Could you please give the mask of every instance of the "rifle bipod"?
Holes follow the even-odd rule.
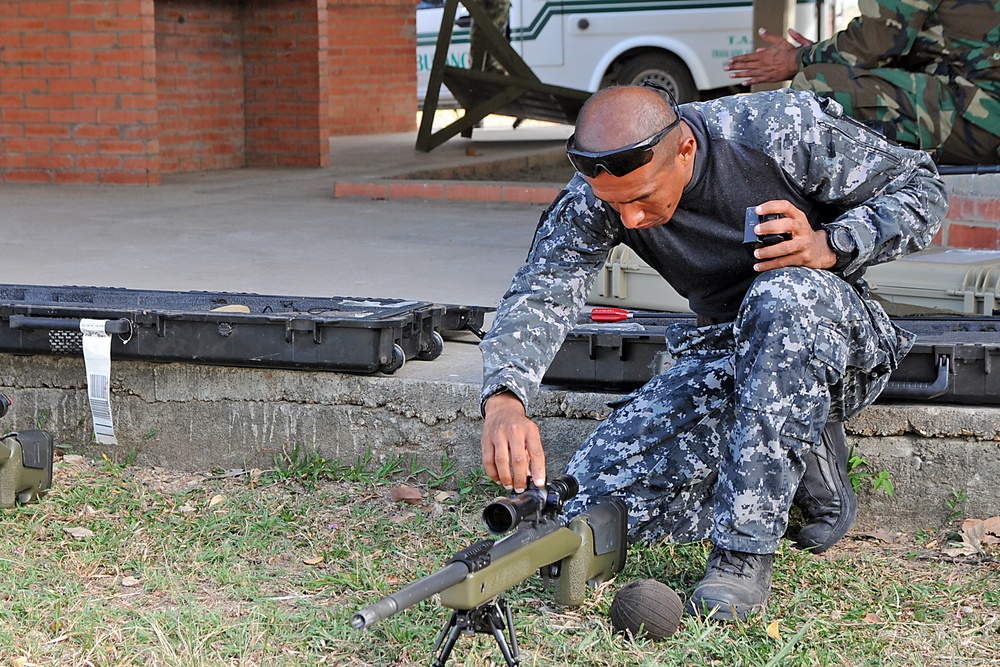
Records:
[[[508,667],[517,667],[519,663],[519,651],[516,640],[512,614],[505,599],[499,598],[494,601],[489,602],[469,610],[454,610],[438,637],[433,648],[435,659],[432,667],[444,667],[460,635],[477,633],[490,634],[494,637],[503,655]]]

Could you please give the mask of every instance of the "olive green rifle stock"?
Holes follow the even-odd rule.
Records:
[[[30,429],[10,433],[0,438],[0,508],[11,508],[17,503],[23,504],[40,498],[51,485],[52,477],[54,449],[52,436],[46,432],[39,429]],[[5,415],[12,402],[6,395],[0,394],[0,417]]]

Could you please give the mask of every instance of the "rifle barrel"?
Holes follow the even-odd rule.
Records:
[[[453,562],[440,570],[417,581],[365,608],[352,615],[351,624],[354,629],[361,630],[398,612],[408,608],[463,581],[470,572],[468,565],[462,562]]]

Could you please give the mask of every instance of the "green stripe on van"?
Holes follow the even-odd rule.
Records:
[[[512,30],[511,41],[531,41],[537,39],[549,20],[557,16],[576,13],[611,13],[646,12],[656,10],[675,10],[741,8],[752,7],[752,0],[735,1],[731,0],[628,0],[615,2],[606,0],[571,0],[564,2],[552,2],[544,4],[529,25]],[[468,44],[470,30],[456,27],[453,33],[452,44]],[[417,38],[417,46],[436,45],[437,33],[418,33]],[[813,0],[797,0],[798,4],[813,4]]]

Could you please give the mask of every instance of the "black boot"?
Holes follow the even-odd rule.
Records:
[[[763,610],[769,597],[773,571],[773,554],[760,555],[728,550],[715,546],[709,556],[705,575],[686,604],[685,611],[688,615],[705,616],[718,620],[743,620],[750,614]]]
[[[842,422],[828,422],[824,430],[820,444],[803,457],[805,471],[794,497],[794,502],[801,510],[807,522],[796,537],[796,547],[816,553],[822,553],[842,538],[852,526],[857,513],[857,498],[848,476],[848,461],[849,453],[844,426]]]

